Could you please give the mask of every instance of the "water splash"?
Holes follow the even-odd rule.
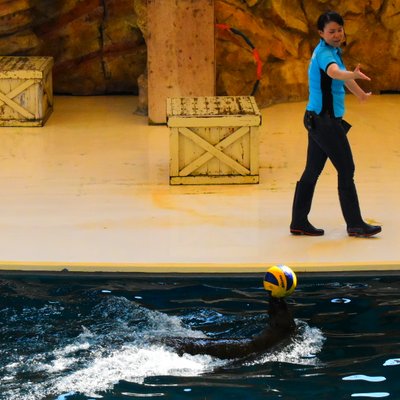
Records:
[[[146,378],[154,376],[196,376],[209,372],[226,365],[228,361],[223,361],[207,355],[186,355],[180,356],[171,349],[163,346],[161,339],[171,335],[197,338],[206,336],[200,331],[191,329],[186,319],[151,310],[123,297],[105,295],[91,308],[89,314],[79,318],[80,330],[73,338],[68,334],[59,338],[60,342],[54,347],[54,337],[50,337],[46,343],[46,336],[36,339],[44,341],[39,346],[50,350],[36,352],[29,356],[21,356],[10,361],[6,367],[8,373],[0,381],[3,398],[9,400],[39,400],[49,396],[57,396],[60,400],[79,393],[93,398],[99,397],[101,392],[111,389],[122,380],[142,385]],[[321,349],[324,339],[320,331],[298,321],[299,333],[288,347],[272,353],[256,362],[260,364],[272,361],[279,361],[313,365],[317,362],[315,356]],[[37,318],[36,323],[51,328],[50,315],[59,315],[60,308],[55,307],[51,309],[42,307],[40,313],[46,314],[46,318]],[[198,319],[213,320],[217,313],[204,316],[204,310],[199,310]],[[20,375],[35,376],[34,384],[27,379],[21,383]],[[30,313],[26,311],[24,318]]]
[[[280,349],[267,354],[262,357],[261,358],[250,363],[247,365],[253,365],[262,364],[270,362],[283,362],[298,365],[307,365],[314,366],[320,363],[319,359],[316,356],[322,349],[325,338],[322,333],[318,328],[310,327],[303,321],[295,320],[298,327],[298,331],[296,335],[290,343],[284,347]]]
[[[70,396],[72,396],[76,393],[74,392],[69,392],[64,394],[63,394],[59,396],[58,396],[56,400],[68,400],[66,399]]]
[[[92,396],[100,392],[111,388],[121,380],[142,384],[147,377],[163,375],[166,376],[195,376],[210,371],[221,364],[222,362],[214,361],[208,356],[193,356],[185,355],[181,357],[174,353],[159,346],[151,346],[147,348],[142,348],[135,346],[125,346],[108,356],[95,358],[88,366],[78,370],[69,375],[63,377],[54,383],[54,389],[58,392],[63,392],[72,389],[77,392]]]
[[[66,398],[73,393],[80,393],[94,397],[100,392],[111,388],[121,380],[142,384],[146,377],[161,375],[184,376],[196,376],[221,365],[220,361],[212,359],[208,356],[186,356],[180,357],[156,342],[167,336],[173,331],[176,336],[203,337],[202,332],[186,328],[178,317],[145,308],[122,297],[106,297],[92,308],[91,313],[82,321],[88,326],[81,326],[81,332],[74,338],[64,337],[59,345],[53,346],[54,336],[45,344],[46,338],[43,334],[35,339],[36,346],[45,347],[49,350],[16,357],[3,368],[8,372],[0,380],[2,388],[0,399],[15,400],[39,400],[47,396],[56,395]],[[39,317],[36,312],[36,325],[50,326],[49,320]],[[35,376],[35,384],[29,381],[28,376]],[[27,310],[23,315],[24,321],[29,313]],[[26,380],[21,383],[21,375],[26,376]],[[54,315],[60,311],[54,310]]]

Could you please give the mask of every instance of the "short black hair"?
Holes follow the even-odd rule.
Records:
[[[338,13],[334,11],[329,11],[320,15],[317,22],[317,26],[318,30],[323,31],[325,26],[330,22],[335,22],[341,26],[344,26],[344,21],[341,15]]]

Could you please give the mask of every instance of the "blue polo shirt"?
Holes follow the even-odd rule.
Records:
[[[344,81],[330,78],[326,73],[327,69],[332,63],[336,63],[341,70],[346,70],[341,57],[341,49],[330,46],[322,39],[314,50],[310,63],[308,71],[309,87],[309,100],[306,109],[309,111],[313,111],[318,114],[323,112],[327,112],[336,117],[342,117],[345,109],[344,104],[345,92],[344,85]]]

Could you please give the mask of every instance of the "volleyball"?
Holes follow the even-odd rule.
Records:
[[[297,279],[296,275],[292,269],[285,265],[274,265],[268,269],[264,277],[263,283],[264,289],[270,292],[271,296],[279,298],[284,297],[291,295],[294,291],[297,285]]]

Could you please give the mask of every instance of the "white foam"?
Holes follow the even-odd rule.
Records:
[[[281,362],[304,365],[316,365],[320,363],[316,356],[322,349],[325,338],[320,330],[317,328],[310,327],[301,321],[296,321],[298,328],[298,333],[288,345],[281,349],[268,354],[252,363],[252,365],[257,364],[262,364],[268,362]]]
[[[58,396],[56,400],[67,400],[67,397],[71,396],[75,394],[75,392],[70,392],[63,394],[59,396]]]
[[[49,373],[55,373],[63,371],[72,367],[76,363],[77,363],[81,360],[77,357],[73,357],[71,356],[80,351],[90,349],[91,345],[88,341],[81,341],[81,339],[88,336],[88,330],[84,330],[82,334],[78,336],[76,343],[69,344],[62,348],[54,350],[51,355],[55,358],[49,363],[44,359],[43,363],[39,362],[39,361],[35,363],[34,369],[37,371],[45,371]]]
[[[48,372],[49,373],[55,373],[63,371],[69,368],[79,361],[77,358],[59,358],[55,360],[50,364],[42,364],[37,366],[36,370],[43,370]]]
[[[65,392],[71,390],[91,396],[111,388],[121,380],[142,384],[146,377],[163,375],[174,376],[192,376],[199,375],[211,370],[215,367],[224,364],[220,361],[214,360],[209,356],[195,356],[185,355],[181,357],[174,353],[160,346],[152,346],[146,349],[135,346],[127,346],[114,352],[109,356],[96,358],[90,365],[61,378],[54,385],[55,392]]]
[[[68,345],[61,349],[54,351],[54,355],[57,356],[62,356],[69,355],[76,352],[81,350],[85,350],[89,349],[91,345],[90,344],[89,342],[85,341],[85,342],[73,344]]]
[[[390,393],[386,392],[372,392],[368,393],[355,393],[350,396],[353,397],[359,397],[376,398],[381,398],[390,396]]]
[[[94,308],[90,318],[100,323],[90,325],[90,330],[82,325],[82,332],[76,337],[61,344],[50,352],[37,354],[29,360],[22,358],[6,366],[9,376],[17,374],[22,369],[42,373],[44,380],[33,383],[23,382],[18,389],[10,387],[5,395],[8,400],[38,400],[51,396],[59,396],[57,400],[66,399],[74,393],[80,393],[93,398],[99,398],[101,392],[111,389],[122,380],[142,384],[148,376],[198,376],[228,363],[207,355],[186,355],[180,356],[172,350],[159,344],[161,340],[173,332],[174,336],[201,338],[207,336],[200,331],[192,330],[184,326],[180,318],[156,311],[149,310],[124,298],[107,297],[105,301]],[[319,353],[325,340],[320,330],[311,328],[304,322],[298,321],[299,332],[289,346],[256,360],[258,364],[273,361],[291,362],[297,364],[315,364],[319,362],[315,355]]]

